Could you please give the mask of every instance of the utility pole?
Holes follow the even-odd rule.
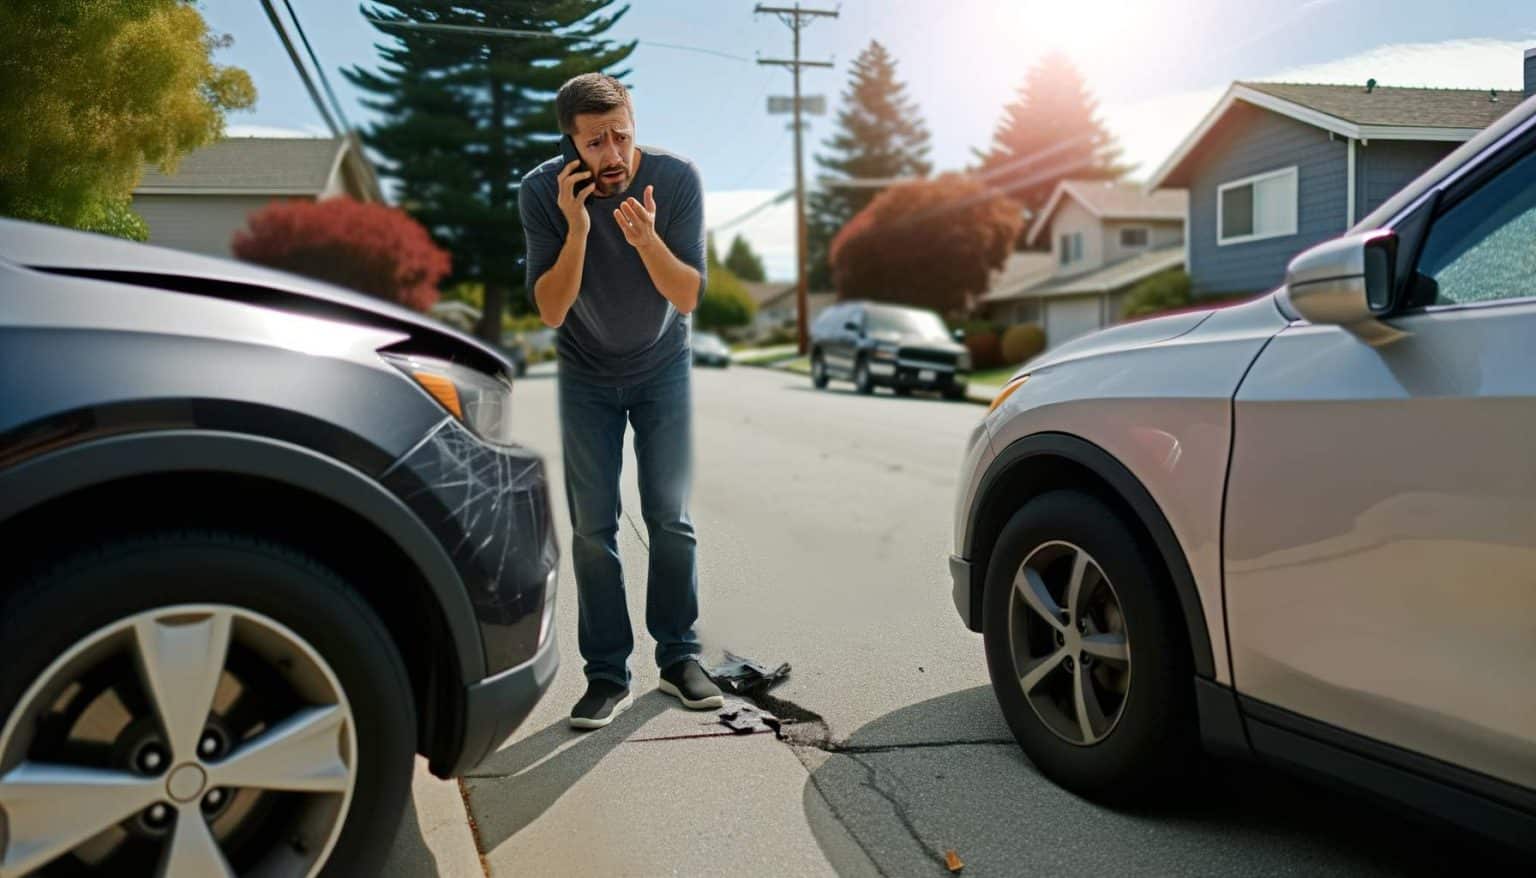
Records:
[[[797,294],[798,351],[804,356],[808,351],[807,237],[803,172],[803,132],[800,72],[803,67],[832,68],[832,62],[801,61],[801,30],[817,17],[836,18],[839,13],[830,10],[802,9],[797,1],[793,7],[772,7],[759,4],[755,9],[755,14],[774,13],[791,29],[793,36],[793,58],[789,60],[758,59],[760,65],[781,66],[791,69],[794,86],[792,104],[794,137],[795,169]],[[823,98],[816,109],[824,113],[825,102]]]

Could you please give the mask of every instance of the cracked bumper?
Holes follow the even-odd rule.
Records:
[[[383,482],[428,525],[450,556],[464,584],[477,620],[489,675],[530,666],[552,640],[550,622],[559,556],[544,465],[540,456],[522,447],[492,445],[481,440],[450,418],[439,425],[389,470]]]

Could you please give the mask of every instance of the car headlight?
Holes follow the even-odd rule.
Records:
[[[442,360],[411,355],[385,354],[383,358],[414,380],[448,411],[479,437],[489,442],[506,445],[513,444],[512,427],[512,387],[509,379],[502,375],[493,375]]]
[[[897,344],[883,343],[877,343],[873,350],[873,358],[887,360],[896,358],[899,349]]]
[[[988,414],[990,414],[999,408],[1011,395],[1022,387],[1031,376],[1027,373],[1017,377],[1011,381],[1003,389],[994,399],[991,403],[988,410]]]

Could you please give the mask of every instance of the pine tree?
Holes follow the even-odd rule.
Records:
[[[452,254],[453,282],[483,281],[486,299],[477,333],[487,339],[498,339],[508,293],[523,290],[525,241],[518,213],[517,184],[523,175],[558,152],[559,131],[553,101],[556,90],[569,78],[586,72],[608,72],[623,79],[628,70],[612,71],[634,51],[635,43],[617,44],[601,37],[630,9],[627,5],[607,15],[615,0],[532,0],[510,4],[488,0],[375,0],[364,12],[385,22],[410,21],[464,27],[550,32],[580,39],[523,37],[468,31],[427,30],[376,23],[376,28],[397,42],[380,48],[382,64],[377,72],[354,68],[343,72],[349,81],[374,97],[364,103],[383,114],[383,120],[364,132],[367,145],[385,160],[383,173],[398,182],[398,200]],[[514,312],[528,310],[526,294],[512,297]]]
[[[733,240],[724,263],[725,267],[731,270],[737,277],[748,282],[766,282],[766,272],[762,259],[751,247],[750,243],[739,234]]]
[[[984,177],[989,184],[1006,192],[1025,207],[1026,220],[1031,220],[1043,207],[1061,179],[1117,180],[1131,169],[1119,162],[1121,151],[1113,136],[1096,116],[1098,104],[1079,71],[1065,56],[1051,53],[1031,68],[1014,102],[1005,109],[989,152],[977,152]]]
[[[838,131],[823,144],[829,152],[815,156],[825,176],[835,179],[863,178],[922,177],[931,172],[929,133],[916,105],[908,98],[905,85],[896,78],[897,62],[884,46],[874,41],[856,58],[837,118]],[[807,222],[809,286],[813,289],[830,289],[833,280],[828,254],[831,241],[841,227],[875,198],[880,189],[829,187],[810,192]]]

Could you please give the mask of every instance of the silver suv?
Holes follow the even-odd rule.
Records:
[[[1536,825],[1536,356],[1536,101],[1528,101],[1430,170],[1344,236],[1293,259],[1283,288],[1239,306],[1124,325],[1071,343],[1025,365],[970,437],[957,507],[952,573],[956,608],[970,629],[983,633],[995,693],[1018,741],[1036,765],[1059,784],[1105,802],[1133,800],[1180,773],[1196,750],[1255,756],[1343,780],[1531,850]]]

